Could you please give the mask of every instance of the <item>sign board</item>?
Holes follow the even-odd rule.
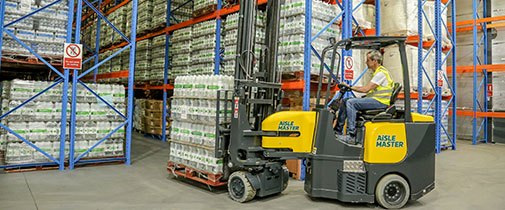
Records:
[[[353,80],[354,78],[354,72],[353,68],[354,64],[353,58],[350,56],[345,56],[344,59],[344,76],[345,80]]]
[[[63,68],[66,69],[82,69],[82,45],[80,44],[65,43],[64,48]]]
[[[438,70],[437,73],[438,74],[437,77],[437,86],[439,87],[443,87],[444,76],[444,72],[442,70]]]
[[[493,85],[491,84],[487,84],[487,89],[488,97],[493,97]]]
[[[235,97],[234,102],[234,118],[237,119],[239,115],[239,102],[240,98],[239,97]]]

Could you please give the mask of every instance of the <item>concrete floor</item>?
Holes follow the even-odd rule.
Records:
[[[308,198],[303,190],[303,182],[291,180],[288,189],[280,195],[262,199],[257,199],[245,204],[240,204],[230,200],[225,190],[210,191],[204,186],[197,186],[169,177],[165,168],[168,151],[167,145],[155,140],[149,139],[136,135],[133,144],[132,156],[134,160],[133,166],[115,165],[79,168],[73,171],[46,171],[6,174],[0,174],[0,210],[14,209],[18,210],[31,209],[143,209],[186,209],[191,210],[202,209],[206,210],[249,209],[360,209],[380,208],[375,205],[342,203],[332,200]],[[436,189],[418,201],[408,203],[406,207],[412,209],[505,209],[505,145],[483,145],[473,146],[464,141],[459,141],[458,151],[445,151],[437,156]]]

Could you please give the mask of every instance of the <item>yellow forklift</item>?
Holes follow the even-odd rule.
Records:
[[[256,197],[263,197],[280,193],[287,188],[289,174],[284,164],[287,159],[307,159],[305,189],[309,196],[334,199],[346,202],[354,202],[377,203],[386,208],[401,208],[410,200],[416,200],[434,189],[435,167],[435,125],[432,117],[410,112],[410,87],[405,49],[405,37],[357,37],[333,43],[322,51],[322,58],[331,53],[330,72],[340,68],[340,59],[339,50],[368,49],[380,50],[391,45],[397,45],[400,52],[404,80],[394,86],[391,106],[382,110],[374,110],[358,113],[357,126],[357,138],[363,145],[355,145],[339,140],[335,134],[333,127],[335,115],[327,106],[318,100],[315,108],[311,111],[279,111],[280,103],[283,96],[280,83],[280,76],[277,70],[277,52],[279,35],[280,1],[268,1],[267,16],[266,48],[260,60],[260,72],[252,72],[255,59],[253,53],[255,26],[256,1],[240,1],[240,12],[236,67],[235,72],[235,87],[232,95],[232,106],[226,112],[231,111],[231,122],[219,128],[215,156],[224,160],[224,178],[227,182],[230,198],[238,202],[247,202]],[[402,87],[404,87],[405,110],[397,109],[394,103]],[[322,90],[322,79],[319,79],[317,97],[319,100]],[[343,95],[348,89],[341,87],[339,94]],[[326,90],[326,98],[329,98],[329,86]],[[331,76],[327,82],[333,84]],[[321,65],[321,75],[325,65]]]

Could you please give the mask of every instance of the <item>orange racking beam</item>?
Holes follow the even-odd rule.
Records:
[[[81,21],[83,21],[90,17],[94,12],[95,11],[91,11],[82,16]],[[100,12],[102,8],[103,7],[112,2],[112,0],[106,0],[103,2],[102,3],[99,8],[97,8]],[[83,1],[83,5],[85,4]]]
[[[493,64],[491,65],[480,65],[476,66],[476,70],[479,71],[485,70],[489,72],[505,72],[505,64]],[[474,69],[474,66],[457,66],[456,71],[458,74],[467,73],[473,73]],[[452,73],[453,69],[452,66],[448,66],[447,68],[447,72],[448,74]]]
[[[487,28],[496,28],[505,27],[505,23],[491,23],[491,22],[505,21],[505,16],[494,16],[496,17],[491,17],[478,19],[474,21],[475,20],[470,20],[460,21],[456,23],[457,28],[455,32],[465,32],[472,31],[473,29],[473,25],[475,24],[488,23]],[[482,28],[479,24],[478,26],[478,30],[481,30]],[[448,28],[450,29],[452,25],[448,23]],[[459,26],[465,26],[467,27],[458,27]],[[467,25],[472,25],[470,26],[466,26]]]
[[[482,117],[493,118],[505,118],[505,112],[475,112],[475,117],[484,118]],[[457,110],[456,113],[456,115],[461,116],[465,116],[472,117],[474,116],[474,112],[469,110]],[[451,114],[454,112],[451,110],[449,110],[449,114]]]
[[[115,11],[121,7],[129,3],[131,1],[129,0],[124,0],[124,1],[115,6],[107,11],[105,14],[106,15],[108,15]]]
[[[492,22],[500,21],[504,21],[505,19],[505,15],[503,16],[499,16],[484,18],[477,19],[475,22],[476,24]],[[456,22],[456,26],[472,25],[474,24],[474,20],[466,20],[464,21],[460,21]],[[452,26],[452,24],[450,23],[448,23],[448,28]]]

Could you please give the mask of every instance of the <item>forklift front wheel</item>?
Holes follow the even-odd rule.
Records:
[[[232,173],[228,180],[228,188],[229,194],[232,199],[233,200],[242,203],[252,200],[255,197],[256,193],[256,189],[253,188],[251,184],[246,175],[247,172],[243,171],[237,171],[233,173]]]
[[[382,178],[378,183],[376,187],[375,194],[377,202],[383,207],[387,209],[396,209],[401,208],[408,202],[410,195],[410,188],[408,182],[402,177],[393,173]]]

